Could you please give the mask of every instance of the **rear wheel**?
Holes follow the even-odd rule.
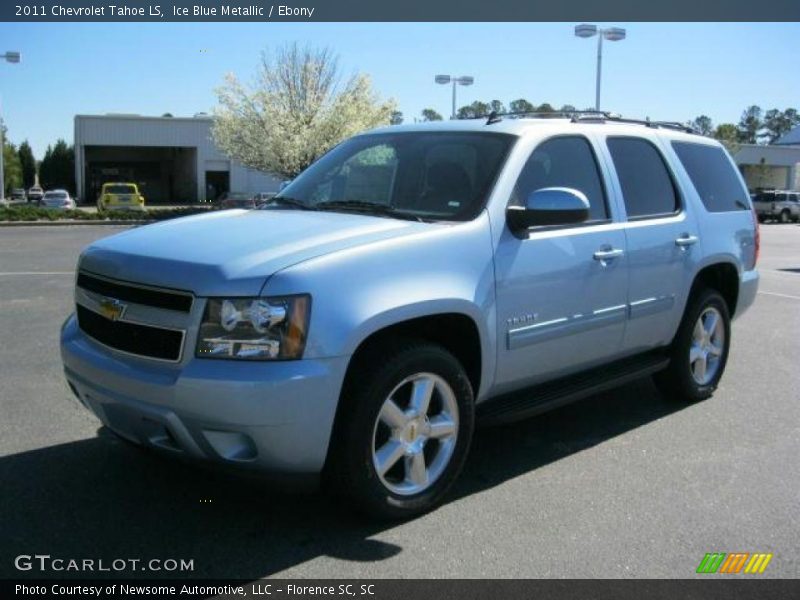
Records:
[[[461,471],[470,446],[474,422],[473,391],[462,365],[446,350],[438,345],[414,341],[379,349],[355,366],[349,377],[342,400],[345,404],[339,416],[331,472],[334,484],[362,510],[382,518],[407,518],[432,509],[439,503]]]
[[[668,398],[691,402],[704,399],[711,396],[719,383],[726,365],[730,344],[730,319],[728,307],[723,297],[715,290],[707,288],[695,293],[688,306],[671,348],[671,356],[668,368],[654,377],[656,383]]]

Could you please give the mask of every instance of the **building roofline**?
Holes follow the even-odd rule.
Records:
[[[205,121],[213,121],[214,117],[211,115],[203,115],[187,117],[170,117],[151,115],[144,115],[120,113],[119,114],[109,113],[100,115],[92,114],[77,114],[74,116],[75,120],[84,119],[111,120],[142,120],[165,121],[186,121],[190,122]]]

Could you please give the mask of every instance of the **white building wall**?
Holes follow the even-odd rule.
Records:
[[[249,169],[224,155],[214,144],[211,135],[212,118],[205,115],[190,118],[176,117],[149,117],[137,115],[77,115],[75,119],[76,179],[79,197],[83,197],[84,188],[85,160],[84,146],[163,147],[187,147],[196,149],[196,173],[197,196],[200,201],[205,200],[205,170],[229,171],[231,191],[252,193],[278,191],[280,180],[264,173]]]

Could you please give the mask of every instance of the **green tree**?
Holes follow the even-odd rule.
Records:
[[[690,122],[690,126],[696,131],[700,133],[705,136],[711,135],[714,131],[712,119],[705,115],[700,115]]]
[[[769,143],[773,143],[800,124],[800,115],[797,110],[792,107],[783,111],[776,109],[771,109],[765,113],[763,123],[764,129],[763,138]]]
[[[503,113],[507,112],[505,106],[501,101],[497,100],[492,100],[489,104],[490,111],[493,111],[499,113]]]
[[[568,104],[564,104],[559,110],[559,112],[565,113],[569,113],[576,112],[576,109],[577,110],[575,106]]]
[[[714,130],[712,137],[719,141],[727,148],[728,152],[732,155],[736,153],[740,147],[738,141],[739,131],[737,125],[730,123],[724,123],[717,126]]]
[[[48,146],[39,168],[39,175],[40,183],[44,189],[62,188],[74,193],[75,189],[75,171],[74,148],[66,143],[63,139],[58,139],[54,146]]]
[[[444,119],[441,114],[431,108],[426,108],[421,111],[422,120],[427,122],[432,121],[440,121]]]
[[[543,113],[555,112],[555,109],[548,103],[544,103],[536,107],[536,112]]]
[[[398,125],[403,123],[404,119],[403,113],[400,111],[393,111],[390,116],[390,125]]]
[[[480,117],[488,115],[491,110],[489,104],[479,101],[475,101],[469,105],[463,106],[459,108],[456,115],[458,119],[467,119]]]
[[[760,107],[752,105],[743,112],[737,127],[738,132],[737,139],[740,143],[754,144],[758,142],[759,134],[763,126],[762,117],[762,111]]]
[[[0,198],[4,198],[8,196],[11,189],[16,187],[17,188],[22,186],[22,170],[17,151],[14,145],[9,142],[7,135],[7,129],[5,125],[0,122],[0,137],[2,140],[2,147],[4,170],[4,189],[0,191]]]
[[[525,99],[520,98],[511,102],[509,106],[511,112],[516,113],[535,112],[535,106],[531,103]]]
[[[22,169],[16,149],[14,145],[5,141],[4,135],[3,153],[4,167],[4,189],[0,197],[8,197],[12,188],[17,188],[22,187]]]
[[[227,76],[224,85],[216,89],[219,105],[216,109],[212,135],[217,146],[226,154],[249,167],[286,178],[293,178],[340,141],[366,129],[389,123],[396,106],[393,100],[381,101],[373,90],[369,77],[357,73],[340,86],[338,59],[329,48],[299,47],[296,43],[281,47],[272,57],[264,53],[253,85],[244,85],[232,74]]]
[[[31,147],[26,139],[20,145],[17,153],[19,158],[22,172],[22,186],[27,189],[35,184],[36,162]]]

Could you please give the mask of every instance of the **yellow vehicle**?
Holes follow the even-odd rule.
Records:
[[[99,211],[108,210],[144,210],[145,199],[139,192],[137,184],[131,183],[110,182],[103,185],[97,201],[97,207]]]

